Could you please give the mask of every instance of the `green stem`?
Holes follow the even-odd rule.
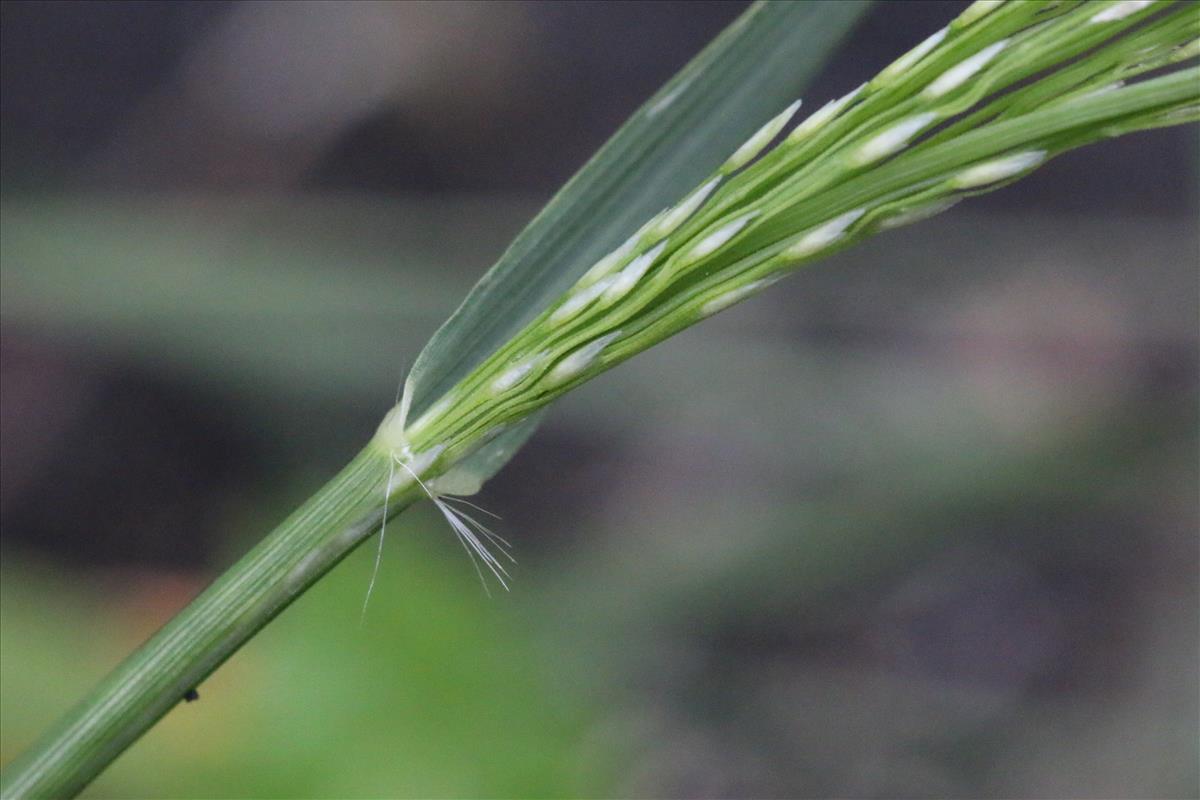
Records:
[[[2,798],[72,797],[260,629],[374,531],[380,520],[382,492],[389,470],[388,455],[372,443],[360,453],[343,470],[122,663],[87,697],[5,770],[0,784]],[[419,497],[411,490],[392,497],[388,510],[398,511]]]

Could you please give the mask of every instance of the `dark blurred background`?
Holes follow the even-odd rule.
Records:
[[[1067,155],[1014,186],[843,254],[656,348],[564,399],[532,442],[480,495],[519,557],[513,592],[488,598],[445,525],[420,506],[391,526],[372,607],[357,624],[374,554],[364,546],[201,687],[201,702],[179,707],[89,789],[89,797],[339,796],[1184,797],[1198,794],[1197,143],[1195,127],[1144,133]],[[139,3],[3,3],[0,23],[2,495],[0,759],[7,761],[129,651],[337,469],[370,436],[418,349],[526,221],[643,100],[745,7],[739,3]],[[855,86],[960,11],[962,3],[879,3],[804,96],[809,110]]]

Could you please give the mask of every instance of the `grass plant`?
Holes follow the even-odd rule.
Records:
[[[1200,14],[1195,3],[1133,0],[1030,2],[979,1],[853,92],[820,106],[793,124],[803,104],[793,101],[758,128],[767,104],[812,72],[861,9],[847,4],[760,4],[751,9],[636,114],[527,229],[427,345],[406,380],[402,397],[361,453],[339,474],[127,660],[4,774],[3,797],[55,797],[73,795],[273,617],[391,517],[423,497],[435,502],[471,554],[503,583],[504,563],[487,545],[504,547],[471,510],[447,498],[475,493],[532,434],[544,409],[563,394],[660,341],[766,288],[790,272],[880,232],[943,212],[963,199],[1004,186],[1073,149],[1117,135],[1200,120]],[[777,77],[799,51],[810,53],[786,81]],[[671,203],[656,214],[646,205]]]

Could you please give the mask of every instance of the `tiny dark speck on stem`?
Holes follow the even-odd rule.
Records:
[[[196,688],[192,688],[187,691],[183,696],[183,701],[190,703],[199,700],[200,696]]]

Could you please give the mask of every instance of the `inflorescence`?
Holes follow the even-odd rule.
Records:
[[[410,421],[406,401],[384,419],[376,438],[403,467],[392,490],[422,478],[432,485],[459,460],[571,388],[678,331],[760,291],[794,269],[879,232],[938,214],[967,196],[993,190],[1023,176],[1063,152],[1106,137],[1200,119],[1200,70],[1181,67],[1200,53],[1200,16],[1192,4],[1145,0],[1033,2],[979,1],[856,90],[827,103],[783,136],[801,104],[797,101],[764,125],[692,192],[654,217],[584,273],[570,289],[437,402]]]

